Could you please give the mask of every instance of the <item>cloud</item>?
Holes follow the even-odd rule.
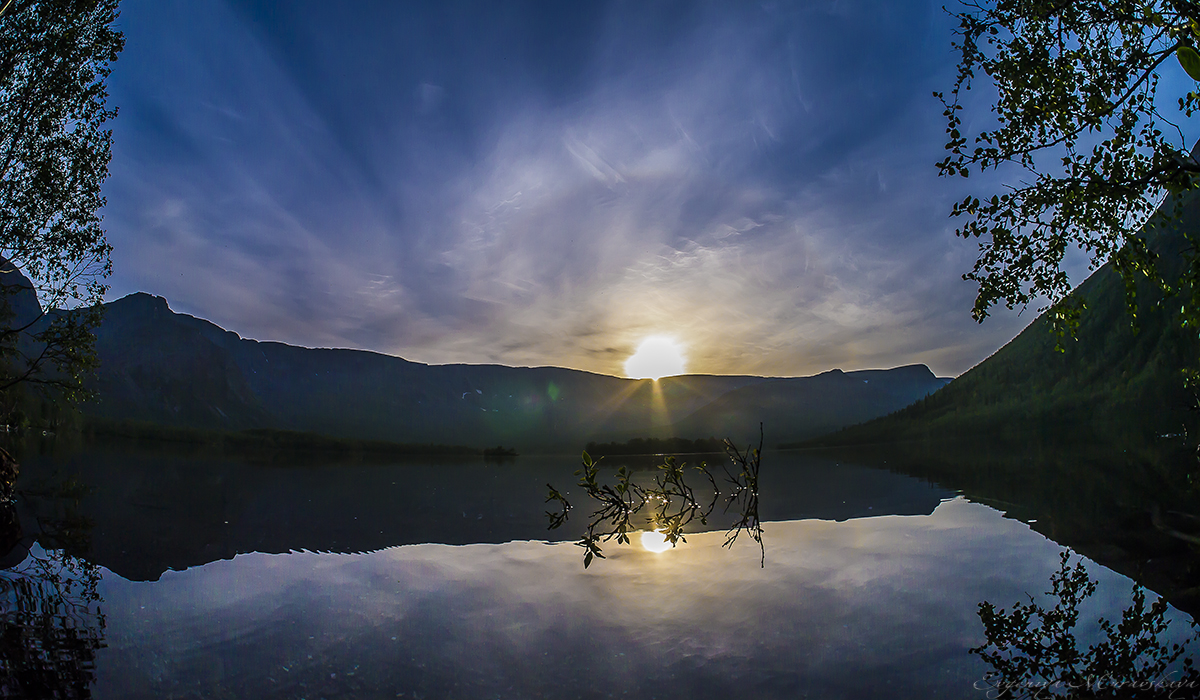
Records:
[[[445,89],[440,86],[422,82],[418,86],[416,91],[417,107],[418,112],[427,115],[436,111],[441,105],[445,97]]]
[[[122,7],[130,46],[114,74],[114,98],[122,107],[106,217],[116,250],[113,296],[142,288],[249,337],[380,350],[420,361],[560,365],[615,374],[644,335],[672,333],[687,346],[691,372],[792,374],[924,361],[942,373],[959,373],[1003,343],[1024,321],[1002,317],[981,331],[968,319],[972,290],[958,279],[974,255],[969,244],[954,239],[945,216],[955,191],[933,178],[942,130],[928,90],[950,67],[936,67],[945,49],[922,45],[934,8],[865,3],[794,6],[686,5],[687,11],[654,18],[620,2],[535,27],[528,16],[478,4],[451,24],[440,5],[356,8],[326,22],[318,5],[302,3],[270,11],[238,3],[203,10],[133,0]],[[167,40],[166,26],[185,28]]]

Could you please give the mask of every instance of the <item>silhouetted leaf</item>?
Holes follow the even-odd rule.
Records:
[[[1200,82],[1200,54],[1193,48],[1186,46],[1182,46],[1177,49],[1176,54],[1180,64],[1192,79]]]

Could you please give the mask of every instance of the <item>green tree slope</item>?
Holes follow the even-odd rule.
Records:
[[[1179,300],[1165,296],[1147,284],[1139,285],[1136,329],[1131,321],[1123,281],[1111,264],[1105,264],[1072,293],[1070,302],[1082,301],[1088,305],[1074,338],[1063,338],[1061,353],[1047,314],[1041,316],[999,351],[934,394],[892,414],[819,439],[818,444],[846,444],[969,437],[1023,440],[1033,437],[1089,441],[1179,434],[1193,429],[1197,415],[1189,409],[1195,400],[1184,387],[1183,369],[1194,366],[1200,351],[1196,330],[1181,325]],[[1171,229],[1153,229],[1142,233],[1148,246],[1159,255],[1160,268],[1166,279],[1177,280],[1184,270],[1185,231],[1195,232],[1200,224],[1200,199],[1192,195],[1186,203],[1183,215]]]

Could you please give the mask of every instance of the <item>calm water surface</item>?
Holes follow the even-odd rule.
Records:
[[[569,487],[576,464],[571,457],[524,457],[498,464],[472,460],[429,460],[389,465],[256,465],[213,459],[109,452],[36,462],[25,484],[73,477],[94,488],[75,505],[41,495],[22,500],[23,523],[54,520],[73,508],[92,522],[82,556],[100,566],[98,614],[77,616],[104,645],[93,654],[91,691],[99,698],[227,697],[392,698],[658,697],[729,698],[987,697],[979,682],[988,668],[966,650],[985,641],[976,610],[983,599],[1005,606],[1046,590],[1063,549],[1022,522],[926,482],[875,468],[795,453],[767,453],[761,475],[766,565],[747,538],[725,550],[723,532],[696,532],[680,547],[657,555],[634,544],[604,547],[608,558],[583,569],[582,550],[567,540],[578,536],[585,506],[578,497],[569,532],[545,531],[545,483]],[[1116,616],[1129,601],[1130,580],[1089,562],[1101,588],[1082,617]],[[46,554],[36,543],[27,562]]]

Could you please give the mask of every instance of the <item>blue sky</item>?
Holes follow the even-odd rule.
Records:
[[[980,327],[969,317],[974,288],[960,279],[976,258],[975,244],[956,239],[948,212],[965,184],[936,178],[945,126],[933,92],[952,81],[951,23],[938,2],[314,2],[123,0],[120,22],[128,43],[110,79],[111,102],[119,107],[105,221],[114,248],[110,300],[138,290],[166,297],[175,310],[203,317],[248,337],[312,346],[365,348],[421,361],[553,365],[617,374],[642,337],[670,334],[685,348],[691,372],[792,375],[926,362],[938,375],[957,375],[998,349],[1035,315],[1000,312]]]

